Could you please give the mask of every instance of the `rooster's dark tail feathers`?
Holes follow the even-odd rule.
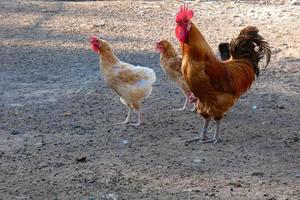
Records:
[[[249,60],[253,66],[256,75],[259,76],[260,69],[259,68],[258,64],[261,59],[266,55],[266,66],[269,64],[271,56],[271,52],[269,44],[265,41],[263,37],[258,34],[259,30],[254,26],[247,26],[246,28],[242,29],[238,37],[234,39],[230,42],[230,53],[233,59],[244,59],[242,58]]]

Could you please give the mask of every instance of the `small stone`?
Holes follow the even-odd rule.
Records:
[[[279,104],[278,109],[285,109],[285,107],[281,105],[280,106]]]
[[[300,178],[300,172],[299,172],[297,173],[296,173],[295,177]]]
[[[209,193],[208,196],[215,196],[215,193]]]
[[[195,163],[199,163],[203,161],[200,159],[194,159],[193,162]]]
[[[242,187],[241,183],[237,183],[236,182],[235,187]]]
[[[105,22],[103,21],[99,21],[101,22],[94,23],[92,26],[93,28],[98,27],[100,27],[105,26]]]
[[[75,161],[80,162],[86,162],[87,158],[86,156],[82,156],[75,159],[77,160]]]
[[[124,140],[121,142],[125,145],[130,143],[130,141],[128,140]]]
[[[13,130],[11,133],[12,135],[16,135],[21,134],[21,132],[17,130]]]
[[[254,172],[250,175],[255,176],[264,176],[264,173],[262,172]]]
[[[70,116],[72,114],[69,112],[65,112],[64,111],[63,116],[67,117],[65,116]]]

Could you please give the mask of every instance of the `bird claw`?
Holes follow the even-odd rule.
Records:
[[[187,108],[179,108],[177,109],[172,109],[175,111],[183,111]]]
[[[216,144],[220,142],[220,140],[218,139],[213,138],[213,139],[202,140],[201,143],[204,144]]]
[[[216,144],[220,142],[222,140],[219,139],[214,138],[210,139],[202,140],[201,143],[206,144]]]
[[[136,127],[140,125],[139,121],[138,123],[130,123],[129,125]]]
[[[197,137],[193,139],[189,140],[185,142],[186,145],[191,143],[194,142],[198,142],[198,141],[203,144],[207,144],[209,143],[216,144],[220,142],[222,140],[214,138],[213,139],[209,139],[209,138],[205,136],[206,137]]]
[[[129,121],[123,121],[121,122],[117,122],[110,125],[110,126],[119,125],[125,125],[129,123]]]
[[[207,137],[197,137],[195,138],[194,138],[185,142],[187,144],[189,144],[193,142],[204,141],[205,141]]]

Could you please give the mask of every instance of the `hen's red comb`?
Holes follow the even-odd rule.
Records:
[[[188,4],[183,4],[180,8],[180,10],[176,16],[176,22],[179,23],[179,22],[192,19],[192,18],[194,14],[193,10],[189,10],[188,8]]]
[[[91,36],[90,38],[90,42],[93,42],[98,41],[98,38],[95,36]]]

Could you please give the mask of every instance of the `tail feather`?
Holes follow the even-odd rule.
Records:
[[[220,57],[222,61],[226,61],[226,60],[230,59],[231,54],[230,56],[230,54],[229,43],[225,42],[227,43],[220,43],[218,47]]]
[[[230,42],[230,55],[231,53],[233,59],[244,59],[242,58],[249,60],[253,66],[254,69],[257,76],[259,76],[260,69],[259,68],[258,64],[261,59],[266,55],[266,66],[269,64],[271,56],[271,52],[269,44],[265,41],[263,37],[258,34],[259,30],[254,26],[247,26],[246,28],[242,29],[238,37]]]
[[[143,74],[145,80],[151,85],[156,81],[156,76],[154,71],[153,70],[153,69],[146,67],[136,66],[134,69],[135,71]]]

